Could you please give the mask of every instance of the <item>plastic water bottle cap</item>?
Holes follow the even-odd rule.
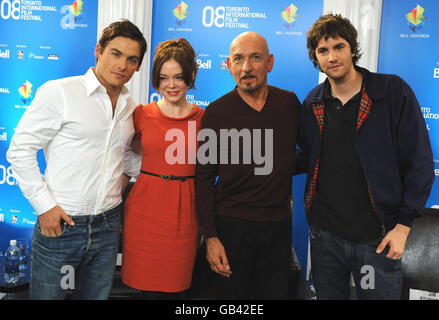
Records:
[[[10,246],[16,246],[17,242],[17,240],[10,240]]]

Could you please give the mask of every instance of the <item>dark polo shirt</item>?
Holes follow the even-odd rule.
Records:
[[[328,85],[324,99],[324,124],[322,140],[322,147],[320,157],[320,164],[317,181],[317,193],[309,215],[310,224],[327,231],[334,235],[346,240],[363,242],[375,244],[381,235],[381,225],[377,215],[372,208],[369,196],[368,187],[358,155],[356,141],[356,127],[361,98],[361,91],[353,97],[343,106],[341,101],[331,95],[331,89]]]

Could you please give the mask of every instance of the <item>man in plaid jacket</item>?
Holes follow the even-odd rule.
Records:
[[[307,36],[307,45],[311,61],[319,70],[327,75],[327,79],[310,92],[303,103],[300,118],[298,142],[305,157],[308,175],[305,196],[306,215],[310,226],[311,263],[312,275],[318,299],[350,299],[350,275],[352,272],[359,299],[400,299],[402,282],[401,258],[414,218],[421,216],[428,198],[434,178],[433,158],[427,130],[418,102],[413,92],[406,82],[397,76],[372,73],[355,65],[361,55],[357,38],[357,32],[349,20],[337,15],[328,14],[317,20],[310,29]]]

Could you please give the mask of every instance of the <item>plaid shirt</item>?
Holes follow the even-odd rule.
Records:
[[[402,79],[395,75],[372,73],[363,68],[355,66],[356,70],[362,73],[363,77],[360,106],[358,112],[356,146],[358,154],[368,186],[371,203],[387,231],[393,229],[397,222],[410,227],[414,219],[422,215],[434,181],[434,163],[427,128],[418,102],[415,95],[409,85]],[[326,83],[322,83],[313,89],[304,100],[299,121],[298,144],[302,150],[300,154],[303,161],[298,167],[305,167],[308,175],[304,199],[307,215],[317,194],[317,181],[320,163],[320,154],[324,124],[324,100]]]

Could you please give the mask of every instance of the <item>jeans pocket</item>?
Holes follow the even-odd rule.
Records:
[[[112,232],[119,231],[120,229],[121,224],[121,220],[120,215],[116,214],[112,214],[111,216],[107,216],[105,220],[105,226],[108,231]]]
[[[387,247],[379,254],[377,255],[379,256],[385,261],[387,260],[388,262],[393,263],[397,263],[403,259],[401,258],[396,259],[388,257],[387,256],[388,252],[390,248],[388,247]]]
[[[36,229],[38,235],[43,238],[48,239],[55,239],[59,238],[64,235],[66,231],[66,227],[67,223],[63,220],[60,221],[61,233],[55,236],[49,236],[42,234],[40,226],[38,219],[35,226],[35,230]]]
[[[386,256],[389,250],[388,246],[384,251],[379,254],[375,254],[375,258],[373,259],[374,263],[374,267],[382,272],[385,272],[390,274],[394,273],[398,273],[401,272],[402,268],[402,260],[401,258],[397,259],[394,259]]]

